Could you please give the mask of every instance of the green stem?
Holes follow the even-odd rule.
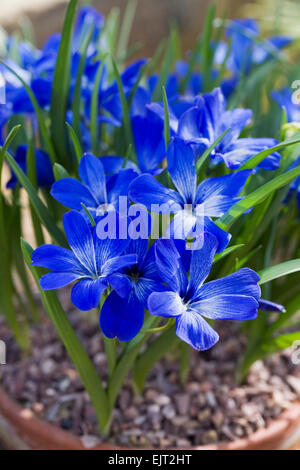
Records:
[[[110,377],[113,374],[116,366],[117,360],[116,345],[116,341],[117,340],[108,338],[103,335],[104,341],[105,350],[107,359],[109,375]]]

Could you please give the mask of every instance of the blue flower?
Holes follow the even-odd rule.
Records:
[[[205,233],[203,247],[198,250],[192,251],[189,272],[189,281],[187,277],[187,270],[182,261],[181,256],[173,240],[158,240],[156,247],[156,262],[161,277],[169,288],[167,292],[153,292],[148,299],[148,308],[151,314],[176,319],[176,335],[197,350],[206,350],[215,345],[220,337],[204,318],[211,320],[248,320],[256,318],[259,305],[260,289],[258,284],[259,276],[251,269],[243,268],[226,277],[203,284],[210,272],[214,256],[216,252],[218,243],[215,237],[209,233]]]
[[[100,319],[100,325],[103,332],[107,337],[112,338],[116,337],[121,341],[128,341],[135,337],[142,327],[144,319],[144,309],[147,308],[147,302],[149,295],[153,292],[157,292],[165,290],[165,286],[159,281],[154,254],[154,244],[147,252],[148,243],[148,239],[132,240],[125,253],[128,255],[133,254],[137,254],[137,264],[125,268],[112,275],[107,279],[114,289],[105,301],[101,310]]]
[[[274,90],[271,92],[271,96],[279,105],[285,109],[287,117],[288,122],[299,122],[300,120],[300,107],[299,103],[294,103],[292,99],[292,91],[288,88],[284,88],[279,91],[278,90]],[[298,96],[298,91],[297,94]]]
[[[220,88],[216,88],[210,93],[206,93],[195,98],[192,106],[190,106],[180,115],[179,120],[170,108],[169,116],[172,135],[176,135],[182,139],[187,143],[194,146],[198,156],[201,156],[204,150],[211,146],[224,131],[229,130],[211,153],[211,157],[216,164],[224,161],[226,167],[233,169],[237,169],[250,159],[254,155],[261,151],[274,146],[279,142],[275,139],[271,138],[240,138],[240,135],[244,128],[251,122],[252,114],[252,110],[238,108],[231,110],[226,110],[226,101]],[[265,169],[270,170],[278,169],[280,162],[280,153],[274,152],[263,160],[258,167]],[[162,119],[164,121],[164,109],[159,103],[152,103],[146,107]]]
[[[107,281],[109,276],[126,266],[132,265],[137,262],[137,256],[133,254],[123,255],[130,240],[107,239],[103,240],[99,239],[96,234],[96,229],[92,228],[81,214],[75,211],[71,211],[63,215],[63,224],[67,239],[71,250],[53,245],[44,245],[36,249],[32,255],[32,265],[46,268],[54,271],[41,277],[40,282],[42,289],[47,290],[58,289],[78,280],[72,289],[71,298],[74,305],[81,310],[89,310],[98,306],[102,294],[108,286]]]
[[[121,101],[117,82],[108,83],[107,78],[107,67],[104,65],[100,82],[99,95],[98,99],[99,105],[99,123],[103,122],[115,126],[121,126],[123,117]],[[146,64],[146,59],[140,59],[129,65],[120,75],[125,96],[128,99],[133,88],[136,83],[142,66]],[[86,97],[85,104],[85,114],[88,119],[90,118],[90,111],[92,95],[94,88],[95,75],[96,75],[100,62],[93,61],[86,73],[88,83],[85,92]]]
[[[79,175],[82,181],[81,182],[74,178],[70,177],[64,178],[57,181],[52,185],[51,194],[54,198],[67,207],[73,209],[82,210],[81,202],[85,205],[92,214],[96,215],[100,215],[110,210],[114,210],[119,208],[119,196],[127,196],[130,182],[138,175],[133,169],[121,169],[117,175],[108,181],[106,179],[104,169],[100,159],[91,154],[85,154],[82,158],[79,165]]]
[[[245,170],[233,173],[225,176],[206,179],[197,186],[197,177],[193,150],[179,138],[174,138],[167,151],[168,171],[177,191],[166,187],[159,183],[153,176],[148,174],[139,176],[130,184],[129,197],[135,202],[145,205],[148,210],[155,210],[154,204],[165,205],[156,210],[164,210],[164,214],[175,213],[168,232],[176,238],[188,238],[198,224],[199,235],[205,230],[213,233],[219,241],[218,251],[223,251],[229,242],[231,235],[219,228],[210,217],[220,217],[234,204],[241,199],[237,196],[241,191],[251,171]]]
[[[243,129],[250,123],[252,115],[252,111],[248,109],[242,109],[238,108],[231,110],[226,110],[226,102],[221,90],[218,88],[212,91],[196,98],[194,106],[185,112],[181,117],[178,123],[177,135],[187,142],[195,145],[198,149],[199,153],[213,144],[216,140],[225,130],[230,129],[227,133],[214,149],[211,154],[216,163],[223,161],[228,168],[233,169],[237,169],[253,156],[261,151],[276,145],[278,141],[272,138],[241,138],[239,137]],[[278,169],[280,162],[280,154],[275,152],[269,156],[260,163],[259,167],[269,170]]]
[[[50,187],[54,180],[54,178],[51,161],[47,153],[38,149],[34,149],[35,161],[35,168],[37,180],[37,185],[40,187]],[[27,155],[28,145],[21,145],[17,147],[16,153],[14,158],[25,174],[27,174]],[[18,181],[16,175],[12,172],[11,179],[7,182],[7,187],[11,189],[15,188]]]

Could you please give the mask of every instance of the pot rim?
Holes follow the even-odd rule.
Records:
[[[6,421],[10,431],[15,431],[20,439],[34,449],[65,450],[121,450],[123,449],[142,450],[145,448],[115,446],[110,443],[103,443],[91,448],[87,448],[83,443],[79,437],[29,413],[23,408],[0,387],[0,414]],[[248,437],[229,442],[219,443],[211,445],[201,446],[182,447],[180,450],[223,450],[272,449],[272,443],[276,442],[276,445],[280,445],[280,443],[289,439],[295,428],[300,428],[300,401],[297,401],[287,410],[282,413],[278,418],[274,420],[265,428],[258,430]],[[300,431],[299,434],[296,439],[300,439]]]

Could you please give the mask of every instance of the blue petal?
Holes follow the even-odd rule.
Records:
[[[146,117],[137,116],[133,118],[132,123],[133,135],[134,133],[135,146],[137,154],[139,168],[144,172],[150,171],[156,169],[163,159],[166,153],[163,134],[163,122],[156,117],[157,116],[149,117],[149,113]]]
[[[241,170],[228,175],[218,177],[208,178],[199,184],[196,195],[196,204],[201,203],[213,196],[225,195],[228,196],[237,196],[242,190],[248,178],[252,172],[252,170]]]
[[[123,298],[119,297],[115,292],[112,292],[105,301],[101,310],[100,317],[100,326],[105,336],[109,338],[113,338],[117,337],[120,341],[129,341],[137,335],[141,329],[144,321],[144,309],[134,296],[132,294],[126,303]]]
[[[274,146],[279,143],[277,140],[270,138],[241,138],[232,144],[222,156],[224,160],[226,166],[231,169],[237,169],[246,162],[252,157],[261,151],[265,150]],[[268,169],[277,169],[279,165],[280,161],[280,155],[275,152],[274,154],[267,157],[261,162],[259,166]]]
[[[213,196],[204,201],[201,205],[198,206],[198,210],[205,216],[210,217],[220,217],[224,215],[234,204],[243,198],[240,198],[222,195],[216,195],[218,196]]]
[[[250,123],[252,116],[252,111],[249,109],[244,109],[236,108],[236,109],[224,111],[221,117],[222,123],[220,129],[220,135],[227,129],[229,129],[226,134],[222,139],[220,143],[221,148],[225,149],[233,142],[239,137],[243,129]]]
[[[253,297],[241,295],[227,294],[219,295],[195,302],[189,305],[200,314],[210,319],[217,320],[240,320],[238,321],[248,320],[256,318],[259,304],[257,300]]]
[[[144,259],[147,253],[148,245],[148,239],[147,239],[140,238],[135,240],[131,240],[129,245],[126,251],[126,253],[131,254],[136,254],[138,258],[138,262],[143,262]]]
[[[148,306],[149,312],[153,315],[157,315],[163,317],[174,317],[182,315],[186,310],[181,298],[176,292],[166,291],[168,292],[154,292],[149,296],[148,301]]]
[[[201,248],[193,251],[191,259],[188,293],[190,299],[196,298],[198,294],[203,283],[209,274],[212,266],[213,259],[216,253],[218,245],[218,242],[215,236],[208,232],[204,232],[203,237],[203,242]]]
[[[135,170],[127,168],[129,169],[121,169],[118,173],[114,180],[113,185],[109,191],[108,198],[109,202],[115,204],[118,208],[119,196],[127,196],[129,191],[130,183],[134,181],[137,176],[137,172]]]
[[[127,298],[128,298],[132,290],[132,284],[126,274],[116,273],[113,274],[107,277],[107,280],[120,297]]]
[[[196,215],[192,211],[186,210],[182,210],[177,212],[173,218],[168,229],[167,229],[165,234],[167,238],[182,239],[186,240],[192,236],[193,231],[197,230],[203,232],[203,216],[199,225],[201,225],[196,227],[197,220],[200,220],[200,218],[197,219]]]
[[[124,157],[108,155],[106,156],[101,157],[101,162],[103,165],[105,173],[107,176],[111,176],[117,173],[122,169],[124,162]]]
[[[161,104],[152,102],[151,104],[147,105],[147,109],[155,114],[164,122],[164,108]],[[175,133],[177,133],[178,125],[178,120],[176,116],[171,112],[173,111],[169,109],[169,117],[170,129]]]
[[[96,263],[98,272],[101,272],[102,266],[104,266],[106,262],[112,258],[118,257],[118,256],[122,255],[127,248],[130,242],[130,238],[108,238],[102,239],[97,237],[97,230],[95,230],[93,234],[94,240]],[[118,224],[117,226],[117,235],[118,233]]]
[[[79,310],[86,311],[90,310],[93,308],[97,308],[99,304],[101,296],[103,292],[107,287],[107,283],[101,279],[91,280],[93,279],[82,279],[73,286],[71,294],[71,299],[73,303]]]
[[[150,294],[154,292],[163,292],[167,290],[166,286],[165,286],[157,280],[149,278],[145,277],[147,276],[141,276],[137,281],[133,281],[133,287],[135,294],[137,298],[144,307],[147,308],[147,302]]]
[[[182,315],[176,319],[176,335],[185,342],[189,344],[197,350],[206,350],[210,348],[216,344],[219,339],[219,336],[201,316],[197,313],[189,311],[187,311]]]
[[[229,295],[234,294],[238,295],[251,296],[257,300],[260,298],[261,292],[260,288],[258,284],[259,279],[260,279],[256,272],[248,268],[242,268],[234,273],[220,279],[214,280],[204,284],[201,288],[198,295],[197,299],[203,300],[220,295],[224,294]]]
[[[155,244],[155,258],[158,271],[161,281],[165,283],[172,290],[181,294],[185,293],[187,285],[187,277],[186,272],[183,261],[179,252],[177,248],[174,240],[160,239]]]
[[[86,154],[80,159],[79,170],[79,174],[82,181],[83,181],[98,204],[107,203],[106,184],[106,180],[103,166],[100,159],[91,154]]]
[[[53,184],[50,192],[53,197],[62,204],[69,208],[78,210],[82,209],[81,203],[83,203],[86,207],[91,208],[97,208],[97,203],[93,197],[88,189],[80,182],[73,178],[67,177],[69,178],[64,178],[57,181]]]
[[[79,261],[90,273],[97,273],[95,256],[95,252],[92,233],[87,221],[85,219],[81,214],[75,211],[71,211],[63,215],[63,222],[64,228],[68,242],[72,250]]]
[[[75,256],[71,250],[53,245],[48,244],[38,247],[32,254],[32,265],[37,266],[43,267],[57,272],[72,272],[80,270],[82,267]]]
[[[195,165],[195,157],[193,151],[190,146],[186,145],[182,139],[175,138],[171,143],[168,148],[167,154],[168,168],[169,173],[174,184],[186,203],[193,203],[195,198],[197,179]]]
[[[155,204],[161,205],[163,204],[165,205],[163,213],[169,213],[173,211],[177,212],[183,204],[183,200],[177,192],[162,185],[152,176],[148,174],[137,176],[137,178],[131,183],[129,190],[129,196],[133,202],[144,204],[147,209],[151,211],[151,206]]]
[[[64,287],[83,276],[79,273],[69,272],[54,272],[52,273],[48,273],[42,276],[40,280],[40,284],[42,289],[45,290],[51,290],[60,288]]]
[[[138,260],[137,255],[135,254],[127,254],[129,255],[118,256],[110,259],[106,261],[104,265],[102,266],[101,273],[104,276],[108,276],[116,272],[121,270],[125,267],[128,267],[136,264]]]
[[[265,299],[260,299],[259,302],[259,309],[265,311],[278,312],[283,313],[281,312],[285,312],[285,308],[283,305],[275,303],[276,302],[269,301]]]
[[[223,230],[219,227],[210,219],[208,217],[204,217],[204,230],[211,233],[212,234],[216,237],[218,241],[218,245],[217,252],[218,253],[222,252],[227,246],[231,238],[231,234],[228,233]]]
[[[178,128],[178,136],[184,140],[187,141],[196,143],[201,136],[201,131],[202,121],[204,117],[203,108],[198,106],[194,106],[184,112],[180,118]]]

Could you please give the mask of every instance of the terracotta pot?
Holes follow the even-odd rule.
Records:
[[[0,440],[7,449],[29,450],[27,449],[40,450],[82,450],[86,449],[80,439],[72,434],[46,422],[32,416],[29,410],[22,408],[14,401],[8,397],[7,393],[0,389]],[[195,450],[253,450],[300,449],[300,401],[293,405],[277,419],[272,422],[267,428],[255,432],[251,437],[228,443],[224,443],[215,445],[194,447]],[[108,444],[102,444],[92,449],[97,450],[121,450],[121,448]]]

